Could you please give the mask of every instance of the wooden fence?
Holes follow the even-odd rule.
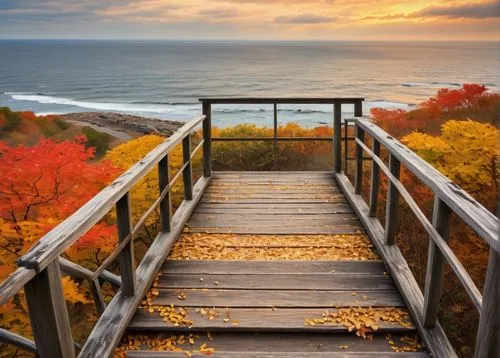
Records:
[[[0,306],[24,288],[34,335],[35,342],[0,328],[0,341],[15,345],[44,357],[74,357],[78,349],[80,357],[110,356],[117,345],[137,306],[151,285],[156,273],[165,259],[207,186],[211,176],[211,142],[221,140],[270,140],[277,146],[278,141],[301,140],[327,140],[333,142],[334,172],[337,180],[384,260],[412,315],[425,343],[435,355],[445,357],[456,356],[437,320],[443,276],[443,266],[446,261],[456,274],[480,313],[480,321],[476,350],[476,358],[491,357],[498,353],[499,312],[498,307],[500,296],[499,220],[465,192],[395,139],[366,119],[358,118],[354,121],[356,136],[349,138],[347,128],[348,121],[344,121],[344,156],[342,156],[342,104],[354,105],[354,116],[362,117],[362,98],[205,98],[201,100],[203,115],[190,121],[62,223],[46,235],[19,260],[19,268],[0,285]],[[267,138],[211,138],[211,105],[222,104],[272,104],[274,108],[274,136]],[[277,134],[277,104],[331,104],[333,108],[333,138],[280,138]],[[430,237],[428,265],[424,295],[420,290],[404,258],[394,241],[397,228],[398,203],[401,198],[406,202]],[[119,244],[97,270],[91,271],[62,258],[64,252],[114,207],[116,207]],[[450,230],[450,218],[452,211],[478,233],[490,247],[490,257],[484,290],[482,295],[447,243]],[[61,269],[69,275],[89,280],[97,309],[101,316],[82,348],[74,344],[61,285]],[[137,222],[133,225],[130,210],[130,189],[156,165],[159,173],[159,197]],[[402,164],[434,192],[435,202],[432,223],[428,220],[398,178]],[[159,207],[162,228],[137,268],[135,267],[133,239],[147,219]],[[387,193],[386,219],[384,227],[375,216],[379,195],[381,170],[388,178],[390,183]],[[184,200],[172,217],[170,193],[173,183],[182,176],[184,185]],[[169,154],[175,146],[182,143],[183,165],[174,177],[170,179],[169,166]],[[361,196],[363,169],[363,161],[371,159],[370,200],[367,204]],[[203,147],[203,176],[192,186],[192,157]],[[100,288],[100,279],[121,288],[109,304],[105,305]],[[191,134],[199,125],[203,125],[203,140],[191,151]],[[355,180],[353,185],[346,175],[347,160],[355,160]],[[120,276],[107,272],[106,268],[114,259],[118,259]],[[356,157],[350,158],[347,154],[347,139],[356,142]],[[381,146],[389,152],[389,165],[385,164],[380,156]],[[373,144],[371,150],[366,144],[366,136],[371,136]]]

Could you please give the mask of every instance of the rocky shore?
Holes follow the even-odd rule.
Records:
[[[60,117],[71,122],[77,122],[83,124],[90,124],[94,129],[106,132],[118,138],[120,132],[132,137],[136,137],[147,134],[156,134],[169,136],[184,124],[183,122],[156,119],[110,112],[83,112],[79,113],[72,113],[60,115]]]

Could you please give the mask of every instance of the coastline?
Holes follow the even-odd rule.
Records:
[[[109,134],[115,138],[120,142],[124,142],[134,138],[149,134],[156,134],[168,137],[184,124],[183,122],[167,120],[162,120],[132,115],[110,112],[78,112],[59,115],[56,115],[71,124],[81,126],[87,126],[97,131]]]

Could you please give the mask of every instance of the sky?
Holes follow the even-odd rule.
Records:
[[[396,1],[392,0],[134,0],[0,0],[0,38],[94,39],[187,39],[260,40],[321,40],[396,41],[500,41],[500,0],[431,0]]]

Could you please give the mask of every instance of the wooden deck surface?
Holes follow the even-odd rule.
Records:
[[[140,336],[158,340],[166,337],[192,334],[193,342],[179,340],[175,346],[179,351],[153,352],[147,343],[126,352],[129,357],[202,357],[199,348],[203,344],[215,350],[214,357],[427,357],[427,352],[397,352],[407,346],[408,338],[416,337],[416,329],[410,320],[382,321],[372,340],[359,337],[342,323],[308,324],[313,319],[321,319],[324,313],[335,314],[344,308],[404,309],[405,305],[396,287],[375,252],[367,256],[366,249],[350,245],[349,240],[364,235],[363,227],[338,187],[331,173],[230,172],[215,172],[211,183],[190,219],[181,238],[164,264],[149,296],[150,301],[138,308],[128,328],[129,337]],[[157,311],[164,306],[181,311],[190,324],[175,324]]]

